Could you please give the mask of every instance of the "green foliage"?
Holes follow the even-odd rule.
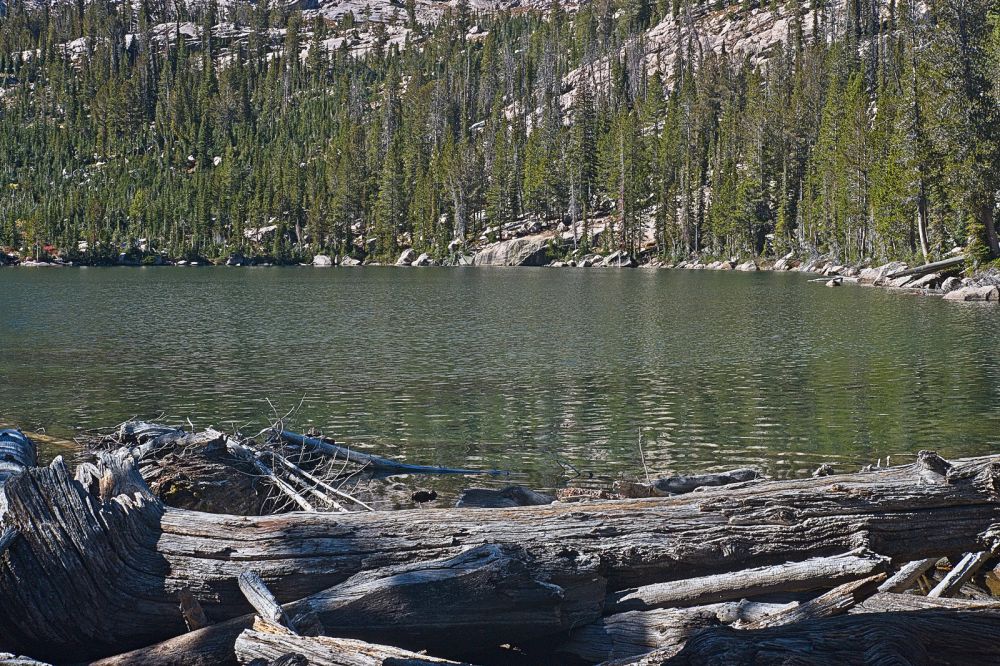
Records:
[[[849,3],[846,28],[834,40],[807,39],[801,3],[767,3],[790,13],[790,40],[761,65],[724,53],[681,50],[672,71],[650,75],[641,31],[666,14],[678,17],[695,5],[667,0],[594,0],[572,15],[562,12],[477,15],[462,1],[436,25],[417,26],[414,2],[405,3],[409,47],[391,45],[384,26],[372,26],[375,48],[355,57],[343,46],[325,50],[325,40],[348,40],[364,18],[347,14],[338,25],[303,25],[301,12],[240,1],[226,8],[226,20],[251,32],[244,44],[213,33],[220,20],[214,2],[189,10],[195,38],[170,30],[169,46],[153,36],[153,24],[165,20],[145,4],[88,3],[83,14],[67,3],[31,11],[21,4],[0,19],[0,244],[32,252],[50,242],[83,261],[109,262],[139,246],[139,239],[178,258],[221,258],[236,250],[291,262],[322,252],[391,259],[405,245],[443,257],[451,239],[497,238],[524,213],[572,224],[579,246],[588,247],[600,223],[604,247],[638,252],[650,248],[663,255],[752,255],[789,250],[827,252],[846,260],[940,254],[966,244],[975,263],[997,255],[996,194],[1000,189],[1000,22],[992,0],[934,0],[925,17],[911,0],[899,0],[887,26],[868,3]],[[86,58],[74,57],[62,45],[81,38],[91,51]],[[283,44],[267,43],[268,28],[284,29]],[[818,15],[813,35],[835,30]]]

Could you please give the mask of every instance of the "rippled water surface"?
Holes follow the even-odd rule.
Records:
[[[802,472],[824,461],[847,467],[930,448],[955,457],[1000,449],[1000,308],[852,287],[828,290],[797,275],[630,270],[474,269],[360,269],[90,268],[76,270],[0,269],[0,420],[63,435],[137,416],[206,425],[261,427],[275,408],[283,412],[300,404],[292,422],[412,462],[499,467],[525,472],[537,486],[556,486],[566,464],[601,475],[641,471],[639,437],[650,471],[664,472],[758,464],[779,475]]]

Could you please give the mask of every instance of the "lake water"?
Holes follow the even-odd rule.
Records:
[[[273,416],[296,408],[289,425],[300,430],[314,426],[351,444],[416,463],[496,467],[524,473],[521,481],[548,488],[560,485],[566,463],[599,476],[642,473],[639,440],[651,473],[759,465],[780,476],[807,472],[825,461],[845,471],[891,454],[897,462],[925,447],[949,456],[984,454],[1000,447],[1000,308],[847,286],[830,290],[797,274],[742,274],[688,271],[535,269],[87,268],[63,270],[0,269],[0,421],[62,435],[138,417],[258,430]]]

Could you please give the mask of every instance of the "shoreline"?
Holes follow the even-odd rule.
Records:
[[[425,253],[417,256],[414,250],[404,250],[397,263],[366,262],[347,256],[314,255],[313,263],[260,261],[265,258],[234,254],[223,261],[198,261],[176,260],[158,256],[156,262],[125,260],[114,263],[80,263],[62,260],[43,261],[23,260],[7,255],[7,262],[0,262],[0,268],[127,268],[168,267],[192,268],[207,267],[278,268],[390,267],[403,268],[431,267],[554,268],[599,268],[663,270],[699,270],[743,272],[804,273],[820,277],[809,281],[835,287],[850,284],[867,287],[878,287],[898,292],[941,297],[951,301],[1000,303],[1000,270],[992,268],[968,277],[961,277],[963,265],[959,260],[912,266],[899,260],[879,265],[863,264],[841,264],[826,255],[803,259],[792,253],[776,258],[714,260],[701,257],[675,262],[653,258],[640,263],[624,252],[582,254],[576,259],[548,261],[548,253],[543,251],[543,261],[537,261],[540,247],[527,257],[500,255],[501,262],[477,261],[483,252],[493,252],[493,247],[527,239],[517,238],[489,245],[474,254],[456,254],[442,261],[432,259]],[[925,270],[938,263],[951,263],[940,270]]]

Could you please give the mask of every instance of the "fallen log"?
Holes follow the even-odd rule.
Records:
[[[236,652],[242,662],[246,663],[256,659],[262,659],[269,663],[289,654],[300,654],[310,666],[468,666],[472,665],[432,657],[393,647],[368,643],[351,639],[324,637],[305,637],[289,633],[276,633],[252,630],[246,630],[240,634],[235,643]]]
[[[770,666],[786,666],[793,663],[800,666],[891,664],[951,664],[969,666],[996,664],[1000,658],[1000,644],[994,637],[1000,629],[1000,613],[989,611],[974,612],[934,610],[924,611],[840,616],[751,631],[741,631],[726,627],[710,628],[692,637],[677,655],[652,653],[625,663],[647,666],[660,665],[680,666],[712,664]]]
[[[811,600],[796,606],[740,624],[740,629],[754,629],[792,624],[805,621],[842,615],[878,591],[878,587],[886,578],[884,573],[861,580],[845,583]]]
[[[849,612],[854,614],[924,610],[995,610],[1000,611],[1000,599],[988,601],[946,598],[948,597],[931,598],[914,594],[904,594],[880,591],[853,608]]]
[[[911,276],[919,276],[947,269],[955,269],[960,268],[965,265],[966,260],[963,254],[958,256],[894,272],[886,275],[885,278],[889,280]]]
[[[715,487],[758,480],[763,478],[758,470],[745,468],[725,472],[694,475],[682,475],[660,478],[645,484],[632,482],[619,484],[619,490],[627,497],[637,498],[646,497],[658,497],[688,493],[700,488]]]
[[[641,610],[656,608],[699,605],[781,592],[799,592],[824,589],[887,571],[890,559],[863,550],[824,558],[812,558],[807,560],[704,577],[655,584],[625,591],[614,596],[609,602],[612,611]]]
[[[568,590],[589,586],[596,576],[607,580],[609,591],[841,553],[860,547],[903,561],[982,550],[978,535],[1000,521],[1000,457],[985,457],[950,464],[925,452],[916,463],[857,474],[757,483],[666,498],[565,504],[484,511],[456,509],[419,511],[295,514],[254,517],[216,515],[166,508],[152,496],[128,456],[104,456],[95,469],[75,481],[61,461],[49,467],[30,469],[10,479],[2,489],[9,507],[5,522],[21,532],[0,563],[0,648],[46,658],[107,655],[159,641],[186,631],[176,600],[180,590],[189,589],[215,623],[251,610],[235,582],[240,573],[253,567],[281,602],[296,600],[332,586],[361,571],[453,556],[468,547],[492,542],[523,547],[538,578]]]
[[[628,611],[609,616],[573,630],[569,638],[557,648],[557,653],[592,663],[644,654],[655,650],[668,651],[672,649],[679,651],[689,637],[700,630],[721,624],[731,624],[735,622],[752,622],[786,609],[788,605],[748,602],[732,602],[684,608],[657,609],[646,611]]]
[[[551,504],[556,501],[554,497],[519,486],[508,486],[499,490],[480,488],[471,488],[462,492],[456,503],[456,508],[509,508],[519,506],[538,506]]]
[[[333,457],[361,465],[371,470],[396,473],[445,474],[476,475],[482,474],[495,475],[505,475],[509,472],[498,470],[480,470],[408,464],[351,449],[316,438],[288,431],[283,430],[273,432],[278,438],[286,442],[313,449]]]
[[[447,559],[363,572],[341,584],[281,607],[256,573],[246,572],[240,575],[239,586],[259,616],[273,625],[282,625],[302,633],[327,634],[391,644],[414,649],[429,649],[445,655],[462,655],[500,644],[513,635],[526,642],[536,637],[562,633],[600,617],[605,582],[598,577],[574,588],[563,588],[537,578],[526,552],[514,546],[482,545]],[[253,615],[244,615],[165,642],[96,662],[102,666],[178,666],[185,663],[224,664],[234,661],[232,645],[239,633],[252,624]]]

